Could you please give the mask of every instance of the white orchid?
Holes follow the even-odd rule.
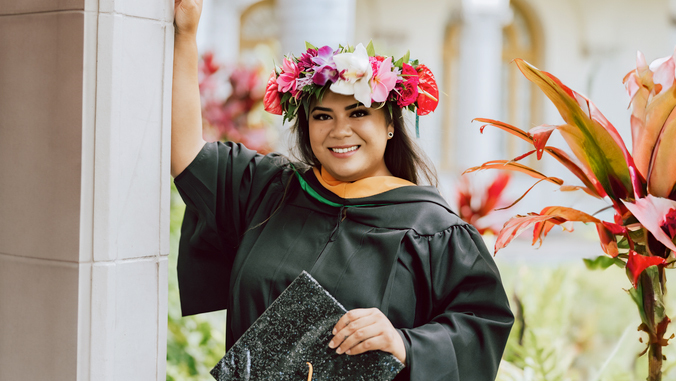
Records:
[[[330,86],[330,90],[336,93],[346,95],[354,95],[355,99],[363,104],[367,107],[370,107],[372,102],[370,81],[373,75],[372,69],[366,49],[360,42],[356,47],[353,53],[346,53],[336,54],[333,58],[341,78]]]

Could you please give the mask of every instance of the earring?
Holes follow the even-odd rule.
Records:
[[[393,132],[388,132],[387,134],[388,138],[392,139],[391,138],[395,135],[394,134]]]

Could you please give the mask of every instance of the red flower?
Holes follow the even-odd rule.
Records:
[[[307,70],[311,69],[314,65],[312,61],[312,59],[318,55],[318,51],[315,49],[309,49],[305,52],[301,56],[298,60],[298,65],[302,67],[304,69],[302,70]]]
[[[398,96],[396,96],[398,106],[403,108],[411,104],[416,101],[419,95],[418,91],[419,79],[417,71],[410,65],[406,63],[403,63],[402,73],[403,81],[400,88],[400,92]]]
[[[273,72],[270,77],[267,84],[265,93],[264,98],[264,109],[270,113],[278,115],[282,115],[283,111],[281,104],[281,98],[280,94],[278,90],[277,78],[276,73]]]
[[[215,73],[220,69],[220,65],[217,64],[214,59],[214,53],[209,51],[202,56],[202,60],[199,65],[200,67],[200,71],[206,75],[210,75]]]
[[[417,100],[417,114],[422,116],[426,115],[435,110],[438,104],[438,100],[439,94],[437,84],[431,71],[426,65],[421,64],[417,66],[417,70],[419,78],[419,94]]]

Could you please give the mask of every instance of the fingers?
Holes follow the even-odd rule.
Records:
[[[388,343],[383,325],[374,323],[357,329],[351,333],[347,333],[342,337],[346,337],[341,344],[337,347],[336,352],[339,354],[345,353],[349,355],[358,354],[370,350],[382,350],[386,348]],[[346,328],[346,330],[351,330],[350,328]],[[343,331],[338,333],[341,335]]]
[[[379,350],[391,353],[406,365],[406,353],[403,340],[388,318],[377,308],[371,309],[358,309],[352,310],[341,317],[334,327],[333,332],[334,336],[329,345],[330,348],[335,348],[337,354],[357,355],[368,351]]]
[[[334,327],[332,332],[334,336],[328,347],[335,348],[340,346],[357,328],[364,327],[373,323],[372,311],[367,309],[355,309],[348,312],[340,318]],[[368,320],[363,320],[365,318]]]
[[[202,8],[202,0],[175,0],[175,5],[174,10],[175,18],[174,20],[176,28],[176,33],[189,33],[193,34],[196,33]]]
[[[333,330],[334,336],[328,347],[335,348],[337,353],[357,354],[369,350],[383,349],[387,347],[388,341],[391,339],[388,334],[388,330],[395,331],[388,320],[379,309],[357,309],[350,311],[343,316],[336,325]]]

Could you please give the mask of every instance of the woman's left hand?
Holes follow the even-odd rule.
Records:
[[[392,354],[403,363],[406,364],[406,353],[404,344],[402,338],[386,316],[377,308],[369,309],[355,309],[350,311],[343,315],[334,327],[333,331],[334,337],[328,346],[331,348],[337,348],[336,352],[339,354],[345,353],[349,355],[354,355],[363,353],[368,351],[381,350]]]

